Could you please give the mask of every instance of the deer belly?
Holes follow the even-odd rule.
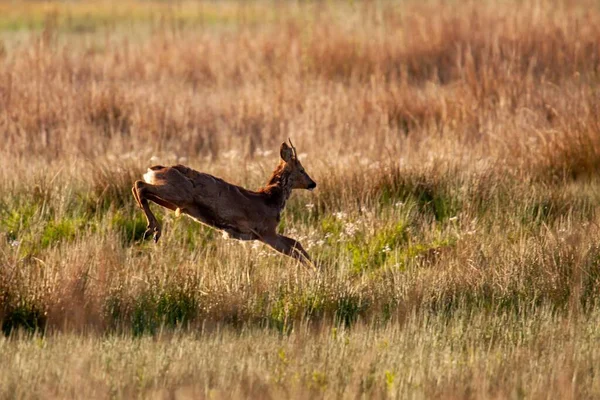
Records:
[[[196,204],[194,206],[182,209],[181,212],[185,213],[197,221],[204,224],[223,231],[231,237],[240,240],[252,240],[257,237],[250,231],[243,228],[243,226],[236,226],[236,224],[221,217],[213,210],[209,207]]]
[[[222,230],[224,238],[230,238],[239,240],[244,241],[255,240],[259,238],[253,233],[251,232],[242,232],[234,228],[229,227]]]
[[[197,204],[195,205],[181,209],[181,213],[182,212],[188,215],[197,221],[205,224],[210,226],[219,228],[222,224],[221,220],[215,212],[211,208]]]

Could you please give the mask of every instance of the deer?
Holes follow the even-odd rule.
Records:
[[[232,184],[210,174],[197,171],[180,164],[168,167],[157,165],[150,167],[141,180],[135,181],[132,190],[137,205],[143,210],[147,221],[147,227],[144,238],[152,233],[155,244],[161,236],[161,226],[149,206],[150,201],[175,212],[176,216],[185,214],[198,222],[223,232],[224,236],[242,241],[261,241],[277,251],[315,268],[311,258],[299,242],[289,237],[277,233],[277,227],[286,204],[294,189],[314,190],[317,184],[307,173],[297,156],[296,149],[289,138],[289,146],[284,141],[280,147],[280,161],[268,180],[265,186],[254,191]]]

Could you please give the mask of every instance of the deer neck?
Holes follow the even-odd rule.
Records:
[[[277,207],[279,211],[283,210],[287,201],[291,195],[292,189],[292,183],[290,179],[291,171],[288,171],[280,165],[274,172],[267,185],[261,190],[267,194],[269,202]]]

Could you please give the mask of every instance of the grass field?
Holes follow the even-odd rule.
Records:
[[[0,398],[596,398],[600,397],[600,110],[600,6],[588,1],[429,2],[126,2],[0,2],[0,328]],[[280,229],[300,241],[323,269],[315,273],[262,245],[226,240],[219,233],[154,206],[164,228],[160,242],[142,241],[146,223],[130,191],[149,165],[181,163],[253,189],[263,184],[277,164],[279,144],[291,136],[304,166],[318,185],[316,192],[294,192],[283,215]]]

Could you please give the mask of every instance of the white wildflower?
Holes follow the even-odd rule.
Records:
[[[304,206],[310,211],[312,211],[314,209],[315,205],[313,203],[309,203]]]
[[[20,241],[18,240],[14,240],[10,242],[10,245],[13,247],[18,247],[20,245]]]
[[[382,253],[387,253],[391,252],[391,249],[389,245],[387,245],[382,249]]]
[[[347,215],[346,213],[340,211],[333,214],[336,219],[342,220],[346,219]]]
[[[352,223],[348,223],[344,225],[344,234],[347,236],[352,237],[356,234],[359,229],[357,224]]]

